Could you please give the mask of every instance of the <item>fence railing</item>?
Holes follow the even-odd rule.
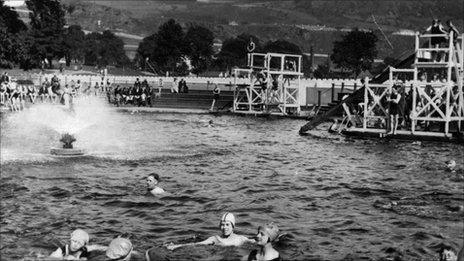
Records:
[[[163,83],[163,88],[170,89],[175,78],[185,80],[190,90],[213,90],[215,84],[219,85],[223,91],[233,91],[235,87],[234,80],[236,84],[248,84],[249,78],[217,77],[179,77],[143,76],[120,76],[110,75],[106,76],[96,75],[82,75],[76,74],[72,75],[62,74],[56,74],[62,84],[70,84],[73,80],[75,83],[79,80],[83,88],[104,82],[105,84],[108,79],[112,85],[132,86],[138,77],[140,81],[146,80],[150,86],[155,87],[159,85],[160,78]],[[326,79],[304,78],[300,80],[300,97],[299,101],[301,106],[316,105],[326,105],[336,100],[338,93],[348,93],[352,92],[361,86],[360,80],[354,79]],[[55,74],[18,74],[20,75],[12,75],[12,78],[24,80],[31,80],[36,85],[40,85],[47,78],[49,81]]]

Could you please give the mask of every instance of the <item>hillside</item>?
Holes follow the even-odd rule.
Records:
[[[433,16],[443,20],[452,19],[462,32],[464,22],[462,17],[464,1],[456,0],[424,0],[420,1],[410,0],[406,1],[374,0],[351,1],[343,0],[320,1],[304,0],[278,1],[260,0],[243,0],[163,1],[149,0],[131,1],[127,0],[109,1],[79,1],[66,0],[62,2],[72,9],[68,18],[68,24],[78,23],[88,30],[99,30],[108,29],[146,36],[157,31],[158,26],[169,18],[173,18],[185,26],[191,23],[201,24],[214,32],[217,38],[223,40],[241,33],[249,33],[257,35],[262,40],[286,39],[298,43],[307,53],[312,45],[316,52],[331,53],[332,43],[347,29],[356,27],[376,30],[380,28],[374,23],[373,18],[387,35],[388,39],[393,43],[394,50],[388,46],[382,34],[378,31],[380,52],[380,57],[391,56],[395,57],[412,48],[413,42],[411,37],[394,35],[394,32],[402,29],[421,30],[429,25]],[[100,19],[100,27],[96,24]]]

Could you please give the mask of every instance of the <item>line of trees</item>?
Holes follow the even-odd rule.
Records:
[[[66,26],[65,15],[65,9],[58,0],[27,0],[26,4],[30,11],[30,22],[27,26],[19,17],[17,13],[0,0],[0,67],[10,68],[16,66],[25,69],[41,67],[52,67],[52,61],[64,57],[68,66],[73,62],[87,65],[100,66],[125,66],[136,65],[144,70],[151,70],[164,75],[167,71],[172,75],[185,75],[189,73],[200,74],[207,71],[229,71],[234,67],[246,67],[247,47],[252,40],[255,44],[255,52],[276,52],[303,55],[302,50],[295,44],[285,40],[268,41],[263,43],[255,35],[243,34],[225,40],[219,53],[214,54],[214,34],[207,28],[193,24],[188,25],[185,29],[172,18],[160,26],[157,32],[144,38],[138,47],[135,59],[132,63],[125,54],[123,41],[108,30],[101,33],[96,32],[85,34],[79,25]],[[377,55],[376,43],[379,38],[372,32],[354,30],[344,35],[341,40],[334,42],[333,52],[329,59],[343,72],[358,75],[363,71],[372,69],[373,60]],[[303,56],[303,68],[306,75],[313,73],[316,77],[326,77],[332,73],[329,66],[319,66],[318,70],[313,72],[308,56]]]
[[[0,67],[9,68],[16,66],[27,70],[32,68],[45,67],[51,68],[53,60],[60,59],[64,57],[68,66],[73,62],[88,65],[95,65],[104,66],[109,65],[120,66],[129,65],[130,61],[124,51],[124,42],[109,31],[98,33],[85,34],[79,25],[66,26],[65,11],[60,2],[56,0],[27,0],[26,5],[30,11],[29,15],[30,21],[29,25],[24,24],[16,12],[4,4],[4,0],[0,0]]]
[[[241,34],[236,37],[227,39],[223,42],[221,51],[215,55],[213,49],[214,39],[214,35],[209,29],[196,25],[189,25],[185,31],[175,20],[171,19],[159,27],[158,31],[154,34],[144,38],[140,44],[137,51],[136,60],[141,68],[147,70],[153,70],[160,74],[164,74],[168,72],[178,75],[186,75],[189,71],[197,75],[209,70],[229,71],[234,67],[246,67],[248,49],[246,48],[252,40],[255,44],[254,52],[276,52],[302,55],[301,49],[296,45],[285,40],[269,41],[263,44],[256,36],[247,34]],[[309,60],[304,58],[304,64],[309,65]],[[309,66],[303,66],[309,72]],[[190,60],[190,64],[186,63]]]

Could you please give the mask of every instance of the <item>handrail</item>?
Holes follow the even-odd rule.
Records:
[[[446,34],[419,34],[419,37],[422,38],[438,37],[447,37],[450,35]]]

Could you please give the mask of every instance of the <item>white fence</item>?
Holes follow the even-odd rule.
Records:
[[[212,90],[215,84],[220,85],[223,90],[233,91],[233,85],[235,81],[234,77],[168,77],[146,76],[118,76],[108,75],[106,78],[99,75],[71,75],[55,74],[60,79],[61,83],[68,84],[72,81],[76,82],[79,80],[84,88],[89,85],[93,86],[97,83],[106,82],[107,78],[112,84],[127,85],[133,85],[137,78],[141,81],[146,80],[150,86],[158,86],[159,79],[162,79],[164,88],[170,88],[174,78],[185,80],[191,90]],[[351,92],[361,86],[360,79],[316,79],[302,78],[300,84],[300,105],[304,106],[309,105],[325,105],[337,99],[338,92]],[[40,85],[47,77],[49,80],[55,75],[51,74],[29,74],[20,76],[19,74],[16,78],[21,79],[29,79],[33,81],[35,85]],[[237,81],[238,84],[247,84],[249,79],[240,77]]]

